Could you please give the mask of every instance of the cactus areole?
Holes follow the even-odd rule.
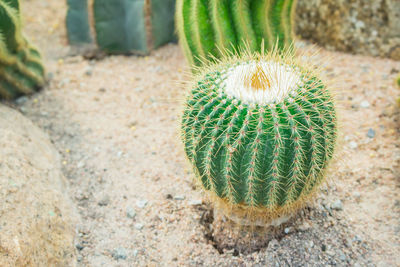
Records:
[[[321,80],[307,67],[301,65],[291,56],[284,56],[278,52],[272,52],[267,55],[253,55],[239,56],[223,60],[202,71],[186,101],[181,124],[182,136],[186,154],[193,166],[199,182],[204,190],[226,213],[247,222],[270,222],[289,215],[302,206],[323,180],[326,167],[333,155],[336,139],[336,113],[331,93]]]

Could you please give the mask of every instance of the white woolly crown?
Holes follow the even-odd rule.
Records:
[[[263,105],[271,103],[278,103],[282,101],[291,94],[294,96],[296,94],[295,89],[302,86],[301,72],[287,65],[273,61],[250,61],[231,68],[228,71],[222,87],[227,95],[242,101],[247,104],[259,104]]]

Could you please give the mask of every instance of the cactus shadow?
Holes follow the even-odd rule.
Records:
[[[288,235],[290,230],[294,228],[295,225],[302,223],[302,215],[305,212],[299,212],[296,214],[286,222],[278,226],[270,226],[266,227],[256,226],[247,226],[239,225],[213,209],[210,205],[204,205],[197,208],[201,214],[200,223],[204,228],[204,238],[217,250],[219,254],[230,254],[233,256],[238,256],[239,254],[246,255],[256,252],[268,247],[271,240],[279,240]]]

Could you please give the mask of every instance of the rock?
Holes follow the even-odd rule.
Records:
[[[27,103],[25,102],[29,99],[28,98],[27,96],[23,96],[18,98],[14,101],[19,105],[23,105],[21,104]]]
[[[331,204],[331,209],[340,211],[341,209],[342,211],[343,207],[342,203],[340,199],[339,199],[335,201]]]
[[[361,196],[360,192],[356,191],[353,193],[353,196],[357,201],[360,200]]]
[[[146,200],[137,200],[136,202],[136,206],[140,208],[143,208],[147,205],[148,201]]]
[[[268,244],[268,249],[271,248],[274,250],[275,250],[279,247],[279,243],[278,240],[274,239],[272,239]]]
[[[110,202],[110,197],[108,195],[104,195],[100,201],[98,203],[99,206],[107,206]]]
[[[397,60],[400,60],[400,1],[396,0],[379,0],[375,1],[365,0],[339,1],[324,0],[299,0],[296,9],[296,30],[299,35],[305,39],[309,39],[319,44],[328,48],[334,48],[338,50],[367,55],[387,57]]]
[[[125,260],[127,257],[127,252],[125,248],[121,247],[119,248],[117,248],[113,251],[112,256],[115,260]]]
[[[353,149],[355,149],[359,146],[358,145],[355,141],[351,141],[349,144],[349,147]]]
[[[289,234],[291,231],[291,227],[286,227],[284,230],[285,234]]]
[[[193,200],[189,201],[189,203],[188,204],[192,206],[197,206],[202,205],[203,201],[200,199],[196,199],[198,200]]]
[[[93,68],[89,66],[89,67],[86,68],[85,72],[84,72],[86,76],[92,76],[93,72]]]
[[[132,256],[135,257],[138,255],[138,251],[136,248],[134,251],[133,249]]]
[[[370,107],[370,103],[367,101],[365,100],[360,103],[360,107],[365,108],[369,108]]]
[[[178,196],[180,195],[176,196],[175,195],[174,200],[184,200],[185,198],[185,196]]]
[[[136,229],[139,230],[143,229],[144,225],[140,223],[136,223],[135,226]]]
[[[79,250],[81,250],[85,247],[80,243],[79,242],[75,244],[75,247]]]
[[[341,251],[338,252],[339,256],[339,259],[342,261],[346,261],[347,259],[346,255]]]
[[[305,222],[297,228],[301,231],[306,231],[310,229],[311,227],[311,225],[307,222]]]
[[[126,214],[128,218],[134,218],[136,216],[136,212],[135,211],[132,207],[128,207],[126,211]]]
[[[367,133],[367,137],[372,138],[376,137],[375,136],[375,131],[371,128],[370,128]]]
[[[24,265],[47,266],[51,265],[58,266],[75,266],[76,260],[76,251],[74,242],[75,236],[75,225],[78,220],[72,203],[66,194],[67,190],[67,184],[61,170],[60,156],[47,135],[18,112],[0,104],[0,185],[1,191],[10,193],[1,193],[0,224],[0,266],[19,266]]]

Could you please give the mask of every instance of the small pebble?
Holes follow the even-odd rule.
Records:
[[[355,235],[352,241],[355,242],[362,242],[362,240],[359,236]]]
[[[370,128],[367,133],[367,137],[372,138],[376,137],[375,136],[375,131],[371,128]]]
[[[113,251],[112,255],[114,259],[118,260],[121,259],[125,260],[127,258],[127,254],[126,249],[121,247],[122,248],[117,248]]]
[[[136,229],[139,230],[143,229],[144,225],[140,223],[136,223],[135,226]]]
[[[21,96],[23,97],[20,97],[14,101],[19,105],[21,105],[25,103],[28,99],[29,98],[25,96]]]
[[[325,252],[330,256],[335,256],[335,252],[331,250],[329,250]]]
[[[194,206],[198,206],[203,204],[201,203],[203,203],[201,199],[197,199],[199,200],[191,200],[189,203],[189,205]]]
[[[135,211],[132,207],[128,207],[126,213],[127,217],[130,218],[134,218],[136,216],[136,212]]]
[[[357,200],[358,200],[362,197],[361,196],[360,192],[356,191],[353,193],[354,198]]]
[[[311,226],[308,222],[305,222],[301,225],[300,225],[298,229],[301,231],[306,231],[311,228]]]
[[[99,206],[106,206],[108,205],[110,201],[110,197],[108,195],[104,195],[103,197],[98,203]]]
[[[362,108],[366,108],[370,107],[370,103],[368,101],[364,100],[365,101],[362,101],[360,105]]]
[[[174,200],[184,200],[185,198],[185,196],[176,196],[175,195]]]
[[[136,206],[140,208],[143,208],[147,205],[148,201],[146,200],[137,200],[136,202]]]
[[[338,210],[339,211],[343,209],[343,205],[340,199],[339,199],[335,201],[331,204],[331,208],[334,210]]]
[[[90,76],[91,76],[93,72],[91,67],[88,67],[85,71],[85,75]]]
[[[358,145],[355,141],[351,141],[349,144],[350,148],[355,149],[359,146]]]
[[[341,251],[339,251],[339,254],[338,252],[340,260],[342,261],[346,261],[347,259],[346,255]]]
[[[311,240],[309,241],[308,241],[304,244],[306,244],[306,247],[311,248],[315,247],[314,246],[314,242]]]
[[[132,253],[133,257],[136,257],[138,255],[138,251],[136,248],[135,251],[134,249]]]
[[[291,229],[292,228],[288,227],[284,229],[285,234],[289,234],[291,230]]]
[[[75,246],[78,250],[81,250],[85,247],[80,243],[76,243]]]

